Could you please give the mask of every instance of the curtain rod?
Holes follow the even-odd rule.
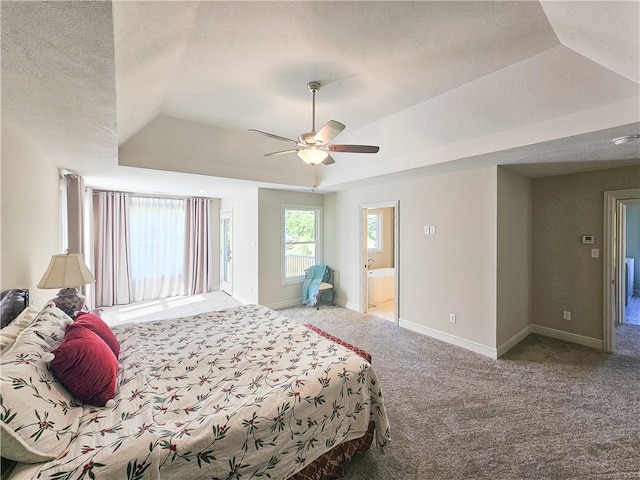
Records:
[[[216,197],[207,197],[185,196],[157,195],[153,195],[143,194],[131,192],[115,191],[111,191],[96,189],[92,189],[87,186],[87,190],[91,190],[92,194],[96,195],[100,192],[111,194],[126,194],[131,197],[142,198],[172,199],[181,199],[185,200],[189,198],[202,198],[211,201],[221,200]]]

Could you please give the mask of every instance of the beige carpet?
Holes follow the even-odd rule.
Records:
[[[370,352],[384,392],[393,440],[383,455],[373,450],[353,460],[343,473],[344,480],[503,479],[640,479],[640,326],[626,325],[618,328],[618,352],[610,355],[587,348],[532,334],[499,360],[494,360],[398,327],[391,322],[340,308],[322,305],[319,311],[305,307],[281,310],[282,314],[301,323],[311,323]]]

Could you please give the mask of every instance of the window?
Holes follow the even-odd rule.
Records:
[[[378,211],[367,214],[367,246],[369,252],[381,252],[383,248],[382,241],[382,212]]]
[[[283,252],[282,283],[296,283],[303,280],[307,268],[321,262],[321,207],[315,207],[283,205],[282,210],[283,242]]]
[[[129,214],[130,223],[131,280],[135,301],[179,295],[184,294],[185,222],[185,201],[181,199],[131,197]]]

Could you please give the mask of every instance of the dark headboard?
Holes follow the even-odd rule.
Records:
[[[29,304],[29,289],[8,289],[10,290],[5,290],[0,293],[0,328],[3,328],[14,320]]]

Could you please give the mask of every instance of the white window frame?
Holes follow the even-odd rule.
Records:
[[[367,221],[369,216],[374,216],[377,218],[376,223],[376,234],[377,246],[373,248],[367,247],[368,253],[379,253],[383,252],[384,248],[383,241],[383,211],[375,211],[371,213],[367,212]],[[368,236],[367,241],[368,243]]]
[[[281,244],[281,285],[288,285],[302,283],[304,280],[304,275],[286,277],[286,245],[288,244],[285,239],[285,215],[288,210],[313,211],[315,215],[315,260],[312,264],[321,264],[323,260],[322,255],[323,249],[322,244],[323,234],[322,230],[323,220],[323,210],[322,206],[312,205],[304,205],[282,204],[281,209],[281,226],[280,230]]]

